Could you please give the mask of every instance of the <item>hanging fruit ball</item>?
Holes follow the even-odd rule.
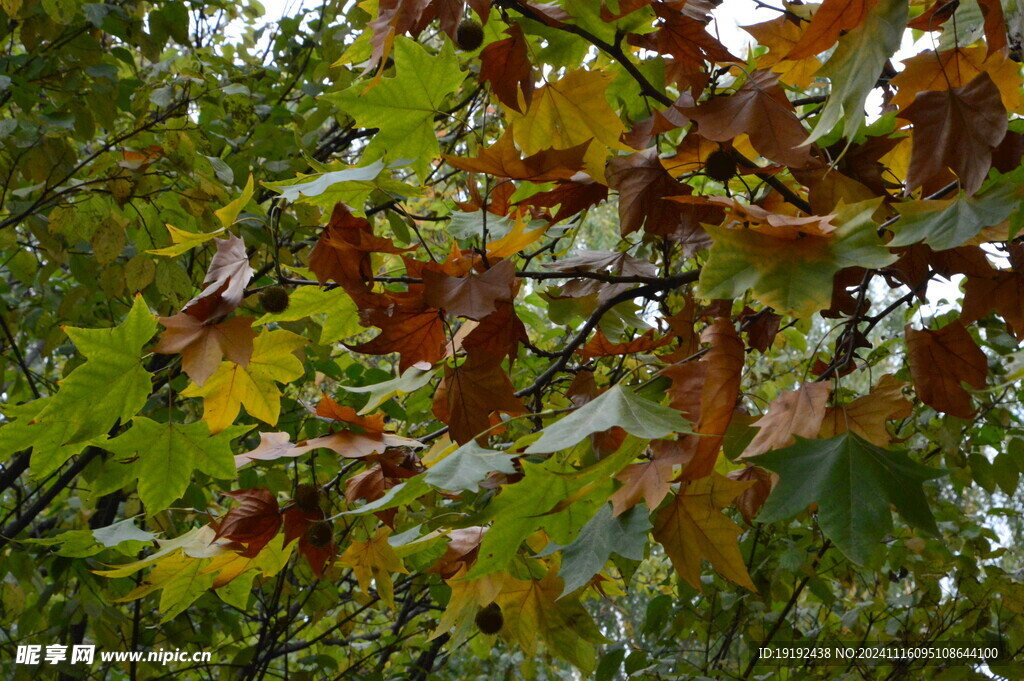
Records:
[[[493,602],[479,610],[475,617],[475,623],[481,632],[485,634],[495,634],[501,630],[504,621],[501,609],[496,603]]]
[[[320,501],[320,490],[316,485],[308,484],[300,484],[297,488],[294,497],[295,504],[301,510],[307,512],[313,512],[321,510]]]
[[[287,290],[281,286],[274,285],[263,289],[259,295],[260,304],[266,312],[274,314],[283,312],[289,306],[289,296]]]
[[[305,538],[309,543],[315,547],[321,548],[327,546],[331,543],[333,536],[333,530],[331,524],[326,521],[320,521],[311,525],[305,532]]]
[[[456,33],[456,42],[459,48],[464,51],[474,51],[482,45],[484,37],[482,26],[479,22],[471,19],[466,19],[461,22],[458,27]]]
[[[725,182],[735,176],[737,168],[736,161],[729,152],[721,150],[716,150],[709,155],[705,163],[705,173],[711,178],[721,182]]]

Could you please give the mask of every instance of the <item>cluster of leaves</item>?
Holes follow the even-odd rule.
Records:
[[[257,2],[0,0],[6,19],[0,81],[0,228],[3,424],[0,428],[0,620],[6,644],[95,642],[101,649],[202,647],[214,653],[192,673],[228,678],[470,679],[495,676],[629,678],[760,678],[774,670],[757,657],[764,642],[976,640],[1006,653],[988,671],[1018,678],[1024,641],[1020,501],[1013,498],[1024,463],[1019,342],[1024,336],[1024,141],[1021,52],[1024,11],[1015,0],[838,0],[760,8],[773,18],[744,28],[754,42],[742,51],[717,39],[711,0],[333,0],[267,25]],[[62,667],[68,678],[162,678],[159,666]],[[914,664],[920,678],[983,678],[976,667]],[[908,37],[923,39],[898,71],[891,60]],[[801,676],[836,679],[836,667],[808,665]]]

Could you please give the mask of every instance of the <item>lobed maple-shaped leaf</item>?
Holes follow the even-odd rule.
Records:
[[[640,509],[633,509],[615,518],[609,505],[605,503],[580,531],[572,543],[563,546],[552,542],[538,555],[543,556],[557,552],[561,553],[561,567],[558,574],[565,581],[561,598],[588,584],[603,568],[613,553],[631,560],[644,560],[647,543],[647,533],[652,528],[647,512]]]
[[[529,58],[527,42],[520,25],[513,24],[504,32],[511,37],[488,44],[480,53],[480,83],[489,82],[492,91],[502,104],[519,113],[523,113],[520,101],[520,92],[527,107],[532,99],[534,85],[532,65]]]
[[[245,545],[244,556],[253,557],[276,536],[282,525],[282,515],[275,495],[266,488],[255,488],[223,493],[239,503],[215,524],[216,533],[214,539],[222,538]]]
[[[703,237],[702,222],[716,223],[721,220],[721,208],[705,205],[687,205],[665,200],[665,198],[690,193],[692,188],[675,180],[664,168],[658,156],[657,148],[653,147],[645,151],[613,158],[608,165],[608,186],[619,192],[619,209],[620,231],[623,236],[642,229],[650,236],[667,236],[679,241]]]
[[[516,279],[514,263],[509,259],[494,264],[482,274],[470,274],[464,277],[452,277],[445,274],[429,270],[424,271],[423,276],[424,287],[423,298],[425,304],[431,307],[443,309],[451,316],[462,317],[479,321],[495,312],[499,303],[510,303],[513,297]]]
[[[588,675],[595,669],[597,661],[595,644],[606,642],[589,614],[576,599],[560,599],[564,589],[563,581],[552,570],[541,580],[526,581],[507,576],[503,578],[501,592],[493,599],[501,609],[504,619],[503,635],[517,642],[528,656],[535,653],[538,642],[543,642],[552,653],[568,661]]]
[[[445,99],[459,88],[465,77],[450,42],[445,42],[438,54],[430,54],[420,43],[399,35],[393,41],[396,76],[382,79],[367,91],[365,83],[359,82],[340,92],[322,95],[355,119],[360,128],[379,128],[363,153],[363,161],[374,160],[386,155],[393,159],[415,159],[413,166],[420,178],[426,177],[430,163],[440,152],[433,125],[435,116],[443,111]]]
[[[783,392],[769,405],[767,413],[751,425],[760,429],[742,454],[743,458],[756,456],[770,450],[784,447],[792,443],[795,436],[806,438],[814,438],[819,432],[826,413],[826,404],[831,392],[831,385],[826,382],[803,383],[797,390]]]
[[[807,141],[812,142],[829,133],[838,123],[843,122],[843,136],[852,141],[864,123],[864,108],[868,95],[874,88],[888,60],[899,47],[907,23],[908,5],[904,0],[876,0],[869,7],[867,17],[860,24],[843,35],[829,59],[816,75],[829,78],[831,86],[830,94]]]
[[[256,333],[252,327],[253,319],[248,317],[236,317],[218,324],[205,323],[186,313],[180,313],[172,317],[160,317],[156,320],[166,328],[152,352],[164,354],[182,354],[182,370],[200,387],[216,370],[224,357],[243,367],[247,366],[253,350],[253,343]]]
[[[530,206],[541,208],[553,208],[557,206],[558,210],[548,219],[551,224],[557,223],[606,200],[608,195],[608,187],[581,173],[584,179],[577,175],[577,181],[567,182],[558,184],[555,188],[545,192],[541,192],[521,200],[517,205]]]
[[[987,359],[961,321],[955,320],[943,328],[936,330],[925,329],[915,330],[908,324],[905,328],[908,361],[916,392],[921,401],[940,412],[967,419],[972,417],[974,413],[970,395],[962,386],[962,382],[976,389],[984,388],[988,372]]]
[[[654,511],[669,493],[674,476],[674,467],[682,463],[680,457],[660,456],[647,461],[630,465],[617,474],[615,478],[623,484],[609,499],[612,504],[612,516],[617,517],[643,501],[649,510]]]
[[[539,183],[570,179],[583,168],[584,156],[590,144],[588,141],[567,149],[548,148],[522,158],[513,141],[513,131],[510,127],[493,145],[479,151],[477,157],[472,158],[442,155],[449,164],[456,168],[467,171]]]
[[[755,64],[759,70],[769,69],[778,75],[781,82],[805,89],[811,85],[814,73],[820,68],[822,62],[814,55],[801,58],[791,58],[787,56],[805,34],[798,23],[788,16],[783,15],[766,22],[740,27],[745,31],[751,34],[760,46],[767,47],[769,53],[758,56]]]
[[[653,536],[664,548],[677,572],[694,590],[703,591],[700,577],[702,560],[707,560],[721,576],[756,593],[739,549],[738,538],[743,531],[721,512],[752,484],[730,480],[716,473],[685,483],[678,494],[657,515],[654,523]]]
[[[618,139],[625,128],[618,116],[608,103],[605,92],[612,80],[612,74],[601,71],[573,70],[558,80],[549,82],[536,91],[527,111],[523,114],[510,113],[509,122],[513,127],[514,138],[524,153],[535,154],[549,148],[568,149],[594,140],[585,153],[585,165],[589,175],[599,180],[604,178],[604,162],[608,149],[622,149],[626,147]]]
[[[288,331],[280,330],[264,331],[255,339],[253,353],[246,368],[231,362],[223,362],[214,374],[201,386],[190,384],[181,394],[187,397],[202,397],[204,401],[204,419],[213,434],[219,433],[232,424],[243,404],[250,415],[271,425],[276,425],[280,409],[280,391],[276,383],[286,383],[304,374],[303,362],[294,354],[308,342],[302,337]]]
[[[983,46],[977,45],[922,53],[901,61],[905,68],[890,80],[890,86],[898,90],[889,103],[902,110],[911,105],[918,93],[929,91],[946,91],[952,88],[963,88],[982,73],[988,73],[999,91],[1004,105],[1009,110],[1017,109],[1021,101],[1019,90],[1019,66],[1003,54],[989,55]]]
[[[399,371],[404,372],[412,366],[420,363],[435,364],[445,356],[445,320],[439,309],[415,305],[410,307],[396,306],[389,308],[373,308],[364,315],[363,324],[380,327],[381,333],[366,343],[354,346],[347,345],[351,350],[365,354],[382,355],[394,353],[400,353]]]
[[[809,146],[802,146],[807,134],[784,90],[778,83],[778,76],[768,71],[759,70],[751,73],[742,86],[731,95],[711,99],[695,108],[685,109],[686,114],[697,122],[699,135],[717,142],[727,142],[742,134],[748,135],[752,146],[763,156],[772,161],[797,168],[809,165],[813,160]]]
[[[1019,210],[1024,193],[1024,187],[1011,181],[998,181],[972,198],[960,197],[956,199],[909,201],[896,204],[901,217],[892,227],[894,235],[888,246],[904,246],[923,242],[933,249],[942,251],[958,248],[976,237],[986,228],[998,225],[1008,218],[1014,211]]]
[[[902,450],[886,450],[866,442],[854,433],[848,432],[827,440],[806,440],[798,438],[797,443],[784,449],[775,450],[757,457],[756,463],[780,475],[780,480],[757,518],[761,522],[773,522],[789,518],[805,510],[812,503],[818,504],[817,519],[823,532],[846,555],[857,564],[864,564],[885,535],[892,528],[891,503],[909,524],[933,535],[938,533],[922,487],[924,481],[942,476],[946,471],[917,464]]]
[[[391,577],[392,573],[408,574],[400,558],[388,542],[390,530],[382,527],[369,541],[352,541],[343,553],[339,556],[338,561],[351,567],[362,592],[370,594],[371,581],[382,598],[391,608],[395,608],[393,583]]]
[[[131,309],[119,326],[102,329],[89,329],[62,327],[86,361],[75,368],[61,380],[56,394],[42,402],[37,402],[41,407],[31,418],[28,446],[40,445],[49,439],[55,448],[65,444],[82,442],[105,435],[117,421],[126,422],[142,408],[149,396],[151,385],[151,375],[142,365],[142,348],[152,337],[156,329],[156,324],[142,297],[137,295]]]
[[[489,356],[499,359],[507,356],[511,360],[515,360],[520,343],[527,343],[529,340],[525,325],[516,313],[514,305],[510,302],[503,303],[499,302],[494,311],[482,319],[462,340],[462,346],[468,354]]]
[[[616,426],[635,436],[648,439],[660,438],[677,432],[689,432],[689,424],[677,411],[641,397],[631,390],[616,384],[599,396],[560,420],[543,429],[542,437],[528,447],[526,453],[550,453],[569,448],[590,435],[608,430]]]
[[[329,448],[345,458],[361,458],[376,453],[383,453],[388,447],[422,447],[420,441],[399,436],[385,431],[383,415],[361,416],[351,407],[341,405],[325,394],[316,408],[316,415],[341,423],[346,429],[306,441],[298,449],[310,450],[320,447]]]
[[[961,320],[965,323],[970,323],[984,317],[991,312],[995,311],[1005,320],[1008,329],[1019,341],[1024,339],[1024,277],[1017,269],[1011,270],[997,270],[986,276],[968,277],[965,284]]]
[[[435,394],[432,411],[437,418],[448,425],[452,439],[460,444],[464,444],[475,438],[491,426],[491,414],[497,412],[512,414],[523,414],[529,411],[519,398],[515,397],[512,383],[500,364],[489,357],[470,355],[467,359],[453,368],[446,368],[444,377]]]
[[[810,22],[797,42],[786,55],[787,59],[798,60],[824,52],[833,46],[842,34],[860,26],[866,19],[873,0],[824,0],[814,13]]]
[[[348,206],[338,202],[334,207],[331,217],[310,254],[310,268],[321,284],[334,280],[361,306],[373,303],[377,299],[369,292],[373,276],[370,253],[401,253],[410,250],[396,247],[390,239],[374,235],[372,226],[367,219],[353,215]]]
[[[806,317],[830,307],[833,277],[847,266],[884,267],[896,260],[882,244],[871,216],[878,206],[878,201],[867,201],[844,207],[838,211],[837,221],[843,224],[826,237],[808,235],[798,239],[782,238],[763,231],[705,226],[714,241],[707,264],[702,269],[699,282],[699,290],[703,297],[713,299],[731,299],[741,296],[750,289],[757,300],[781,313],[799,317]]]
[[[726,47],[707,31],[705,22],[686,15],[678,9],[682,3],[660,2],[651,3],[660,21],[655,32],[643,35],[630,34],[627,38],[629,44],[673,57],[688,68],[700,68],[704,62],[743,62],[730,53]]]
[[[632,340],[621,343],[613,343],[607,339],[603,331],[599,330],[586,344],[576,351],[586,362],[594,358],[642,353],[646,353],[673,342],[673,335],[663,335],[657,338],[653,329]]]
[[[886,427],[886,421],[907,418],[912,414],[913,404],[903,396],[903,388],[910,384],[899,380],[889,373],[881,377],[868,395],[857,398],[849,403],[827,408],[818,437],[827,439],[847,431],[851,431],[870,443],[880,447],[887,447],[893,440]]]
[[[203,290],[183,307],[183,312],[202,322],[217,320],[224,317],[240,305],[244,297],[245,288],[252,276],[253,271],[249,264],[244,242],[239,236],[231,235],[226,239],[215,239],[216,252],[212,259],[203,283]]]
[[[130,429],[101,445],[121,459],[118,466],[129,466],[132,476],[136,478],[139,497],[150,516],[164,509],[184,495],[191,481],[194,470],[199,470],[214,478],[231,479],[234,475],[230,442],[244,430],[234,428],[212,435],[208,424],[201,422],[188,424],[160,423],[142,416],[134,416]]]
[[[948,167],[954,171],[967,195],[972,195],[983,183],[991,166],[992,150],[1001,142],[1007,131],[1007,114],[998,89],[989,74],[983,72],[965,86],[944,91],[919,93],[912,104],[899,115],[913,124],[911,161],[907,173],[907,188],[909,192],[921,186],[927,194],[936,191],[949,182]]]
[[[740,382],[745,359],[744,346],[729,317],[718,317],[702,332],[701,341],[711,346],[699,362],[707,366],[705,378],[700,397],[700,417],[694,430],[703,436],[696,438],[694,455],[684,469],[683,474],[687,479],[703,478],[710,474],[718,458],[724,436],[733,416],[739,396]]]

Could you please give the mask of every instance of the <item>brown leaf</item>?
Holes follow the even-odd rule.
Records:
[[[984,18],[983,24],[988,54],[1003,50],[1008,47],[1007,30],[1003,9],[1000,0],[977,0]]]
[[[335,206],[328,224],[324,229],[310,254],[309,266],[321,284],[334,280],[362,307],[379,302],[370,292],[370,285],[374,274],[371,267],[371,253],[375,252],[396,254],[411,250],[396,247],[390,239],[375,236],[368,220],[353,215],[347,206],[339,202]]]
[[[988,369],[986,357],[962,323],[957,320],[938,330],[915,330],[908,324],[905,328],[910,370],[918,397],[924,402],[938,411],[962,418],[971,418],[974,413],[970,395],[961,385],[962,381],[978,390],[985,386]]]
[[[694,424],[699,421],[702,395],[707,378],[709,364],[701,361],[691,362],[667,367],[661,371],[661,375],[667,376],[672,382],[668,391],[671,407],[680,411],[685,418]]]
[[[742,134],[749,135],[751,145],[764,157],[775,162],[798,168],[809,165],[813,160],[810,146],[801,146],[807,137],[807,132],[798,118],[776,75],[764,70],[753,72],[743,85],[732,95],[714,98],[685,112],[698,123],[700,136],[718,142],[727,142]]]
[[[913,404],[903,396],[903,388],[910,384],[898,380],[889,373],[880,378],[868,395],[860,397],[847,404],[827,408],[818,437],[826,439],[847,431],[852,431],[864,439],[880,447],[887,448],[893,440],[886,427],[886,421],[905,418],[912,414]]]
[[[696,233],[706,238],[701,222],[720,223],[721,209],[704,205],[698,206],[682,205],[664,198],[692,193],[692,188],[675,180],[663,167],[655,147],[648,150],[614,158],[608,163],[607,176],[609,186],[619,192],[619,209],[620,231],[623,236],[642,229],[650,236],[666,236],[676,239],[682,239]]]
[[[249,264],[243,239],[231,234],[227,239],[214,239],[217,251],[213,257],[203,283],[203,290],[186,305],[183,311],[202,322],[215,321],[224,317],[240,305],[244,297],[244,290],[254,272]]]
[[[554,189],[544,192],[540,192],[520,201],[517,205],[532,206],[542,208],[553,208],[558,205],[558,210],[548,219],[552,224],[562,221],[607,199],[608,189],[605,185],[598,183],[581,173],[585,177],[585,181],[579,178],[575,181],[558,184]]]
[[[448,544],[445,553],[425,572],[436,572],[446,579],[454,577],[461,569],[470,567],[476,560],[479,547],[487,528],[480,526],[470,526],[472,527],[453,529],[448,534]]]
[[[585,154],[591,142],[586,142],[568,149],[547,149],[523,158],[514,143],[511,126],[491,147],[479,150],[477,157],[471,158],[443,155],[446,161],[455,168],[467,171],[539,183],[570,179],[583,168]]]
[[[324,569],[335,554],[336,546],[332,537],[327,543],[320,545],[310,540],[308,532],[312,526],[325,522],[325,515],[322,510],[305,511],[295,506],[283,511],[285,535],[284,542],[286,546],[297,538],[299,539],[299,551],[305,558],[316,576],[322,577]]]
[[[502,104],[520,113],[524,113],[519,100],[520,90],[527,105],[530,101],[534,85],[532,68],[527,49],[527,42],[519,24],[513,24],[505,31],[510,37],[487,45],[480,53],[480,82],[490,82],[492,90]]]
[[[869,8],[873,4],[873,0],[823,0],[800,39],[786,55],[787,59],[796,60],[819,54],[831,48],[838,40],[841,34],[859,26],[865,21]]]
[[[243,544],[246,548],[242,555],[246,557],[255,557],[265,545],[275,537],[282,525],[282,518],[276,496],[264,487],[223,493],[240,503],[228,511],[228,513],[215,524],[216,533],[214,539],[224,538]]]
[[[511,260],[504,260],[493,265],[485,273],[477,275],[473,274],[461,278],[453,277],[431,271],[423,272],[424,288],[423,301],[431,307],[443,309],[451,316],[462,317],[480,321],[495,311],[498,303],[512,301],[515,282],[515,266]]]
[[[629,341],[621,343],[613,343],[609,341],[602,330],[598,330],[596,334],[582,347],[575,351],[586,361],[598,357],[618,356],[644,352],[648,352],[671,343],[674,338],[670,335],[663,335],[656,337],[652,328],[640,336]]]
[[[995,270],[983,277],[973,276],[966,279],[961,319],[966,324],[980,319],[994,310],[1002,317],[1011,333],[1019,340],[1024,340],[1024,276],[1016,270]]]
[[[671,55],[679,62],[691,68],[701,68],[705,62],[743,62],[730,53],[717,39],[707,32],[705,22],[687,16],[678,10],[679,3],[658,2],[652,5],[660,20],[656,31],[643,35],[630,34],[627,38],[629,44],[654,51],[664,55]]]
[[[697,448],[693,458],[684,469],[683,474],[687,480],[696,480],[707,476],[712,472],[720,450],[723,438],[731,420],[739,397],[740,382],[745,359],[744,346],[729,318],[720,316],[702,333],[702,341],[712,346],[700,361],[707,364],[707,373],[701,396],[700,417],[695,431],[705,436],[697,438]]]
[[[919,92],[913,103],[899,115],[913,123],[911,160],[907,175],[907,190],[912,191],[921,186],[926,194],[936,191],[949,182],[948,167],[955,171],[967,196],[972,194],[984,183],[991,165],[992,149],[1001,142],[1007,131],[1007,113],[1001,100],[999,91],[989,75],[982,73],[965,86],[940,92]]]
[[[200,387],[217,370],[223,357],[243,367],[247,366],[253,351],[253,343],[256,333],[252,327],[252,317],[235,317],[219,324],[205,323],[186,313],[180,313],[172,317],[159,317],[158,320],[165,330],[153,352],[163,354],[182,354],[182,370]]]
[[[674,458],[657,458],[638,464],[631,464],[615,476],[623,485],[610,496],[613,507],[614,518],[643,501],[649,510],[653,511],[658,507],[670,491],[674,466],[680,463]]]
[[[438,309],[396,306],[392,308],[376,308],[369,311],[363,320],[365,324],[380,327],[381,333],[370,341],[356,346],[347,346],[353,351],[367,354],[382,355],[398,352],[401,356],[399,370],[403,372],[411,366],[420,362],[435,364],[445,356],[445,321]]]
[[[753,524],[753,519],[762,507],[779,476],[760,467],[748,465],[744,468],[732,471],[725,476],[732,480],[743,482],[754,481],[753,485],[741,493],[735,500],[735,505],[749,526]]]
[[[571,257],[542,265],[546,269],[569,274],[580,272],[613,274],[614,275],[657,277],[657,267],[649,261],[636,258],[624,252],[596,250],[584,250]]]
[[[517,357],[519,344],[530,341],[525,326],[516,313],[514,305],[509,302],[498,302],[495,311],[483,318],[480,322],[462,341],[462,346],[469,355],[488,356],[498,363],[506,356],[512,361]]]
[[[769,311],[755,312],[751,311],[749,315],[740,315],[741,324],[753,319],[744,331],[747,335],[748,345],[762,353],[766,353],[771,347],[780,328],[781,316]]]
[[[622,134],[622,141],[637,150],[644,150],[651,146],[655,136],[676,129],[684,127],[690,123],[690,118],[686,115],[685,109],[693,107],[695,103],[692,95],[688,92],[684,92],[673,104],[666,109],[654,112],[650,117],[634,124],[630,132]]]
[[[813,438],[818,435],[826,412],[826,403],[831,392],[831,385],[827,382],[804,383],[796,391],[785,391],[769,405],[767,413],[752,425],[760,429],[741,456],[742,458],[753,457],[773,449],[781,448],[793,443],[794,437]]]
[[[466,443],[491,426],[490,415],[495,412],[514,414],[527,413],[528,409],[514,394],[513,385],[500,365],[489,358],[479,358],[472,356],[454,368],[446,367],[445,376],[437,390],[433,404],[433,415],[449,426],[451,438],[460,444]]]

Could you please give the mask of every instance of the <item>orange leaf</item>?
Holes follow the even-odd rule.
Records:
[[[902,390],[908,383],[896,379],[891,374],[885,374],[871,390],[869,395],[860,397],[847,404],[828,408],[818,437],[826,439],[850,430],[875,445],[885,448],[891,444],[892,439],[885,425],[887,420],[906,418],[912,413],[913,404],[903,396]]]
[[[381,327],[381,333],[370,341],[356,346],[346,346],[354,351],[367,354],[382,355],[396,352],[401,355],[399,369],[401,373],[418,362],[426,362],[432,365],[444,357],[445,335],[445,326],[444,319],[439,310],[431,308],[424,309],[395,307],[397,308],[376,308],[369,311],[365,320],[366,324]]]
[[[710,349],[700,361],[707,364],[707,375],[701,395],[700,419],[695,432],[705,435],[697,438],[696,453],[683,472],[685,478],[691,480],[703,478],[712,472],[720,450],[723,437],[732,418],[739,395],[740,381],[745,359],[744,346],[729,318],[719,317],[703,332],[702,341],[711,345]]]
[[[514,143],[511,125],[500,138],[490,147],[480,150],[477,157],[471,158],[443,155],[446,161],[455,168],[467,171],[539,183],[560,180],[568,180],[583,168],[584,157],[590,144],[588,141],[567,149],[557,149],[549,148],[523,158]]]
[[[621,343],[611,343],[600,329],[583,347],[576,351],[586,361],[598,357],[625,355],[643,352],[647,352],[666,345],[672,342],[674,336],[666,335],[656,338],[653,329],[632,340]]]
[[[874,0],[823,0],[800,39],[786,55],[787,59],[801,59],[822,53],[832,47],[838,40],[841,34],[859,26],[865,21],[869,9],[874,4]]]

